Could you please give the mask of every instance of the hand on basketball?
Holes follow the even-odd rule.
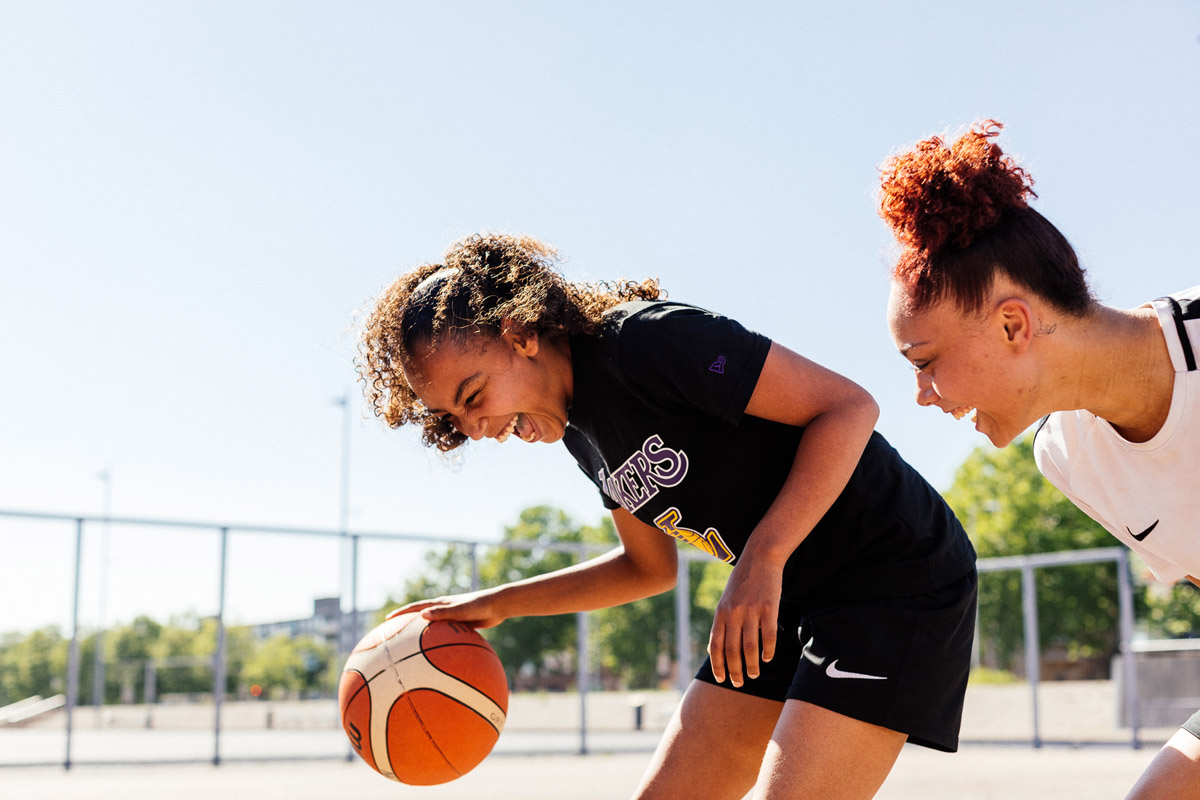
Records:
[[[487,589],[475,592],[445,596],[413,602],[396,609],[388,615],[388,619],[401,614],[421,612],[423,617],[430,620],[447,620],[458,621],[476,628],[484,628],[493,627],[508,618],[500,612],[492,601],[492,595]]]
[[[772,660],[775,651],[782,578],[782,570],[772,565],[743,558],[733,570],[716,609],[708,647],[714,677],[721,683],[728,676],[733,686],[740,687],[746,678],[757,678],[759,674],[761,645],[761,661]]]

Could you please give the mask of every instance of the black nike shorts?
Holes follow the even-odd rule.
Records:
[[[804,701],[852,718],[907,734],[910,742],[950,753],[957,750],[964,696],[969,673],[976,617],[977,579],[975,569],[948,585],[924,594],[830,607],[783,605],[780,611],[780,630],[774,659],[760,665],[760,675],[735,689],[729,681],[717,683],[707,658],[695,679],[766,699]]]

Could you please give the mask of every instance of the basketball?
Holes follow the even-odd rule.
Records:
[[[458,778],[478,765],[492,750],[506,721],[508,688],[502,665],[493,648],[473,628],[456,622],[424,620],[419,613],[408,613],[387,620],[365,635],[348,657],[339,682],[339,703],[343,726],[355,750],[367,764],[388,778],[411,785],[439,784]]]

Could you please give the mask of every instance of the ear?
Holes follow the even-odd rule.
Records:
[[[996,319],[1003,329],[1005,344],[1018,354],[1024,354],[1030,346],[1034,337],[1034,329],[1032,308],[1026,300],[1018,297],[1010,297],[998,302],[995,312]]]
[[[506,345],[513,348],[517,354],[532,358],[538,353],[539,341],[537,332],[505,319],[502,324],[502,338]]]

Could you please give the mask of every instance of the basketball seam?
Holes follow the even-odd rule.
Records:
[[[484,720],[499,735],[501,731],[491,720],[470,706],[440,691],[427,687],[415,687],[411,691],[401,677],[398,665],[419,655],[424,657],[427,652],[445,647],[458,646],[482,647],[478,644],[457,642],[425,648],[418,640],[419,649],[414,653],[393,661],[390,655],[391,650],[387,641],[382,642],[389,666],[403,694],[397,699],[407,702],[412,713],[430,743],[450,769],[460,776],[463,775],[448,758],[437,742],[410,698],[411,692],[420,690],[431,691],[452,700]],[[440,669],[426,657],[426,663],[436,671],[454,680],[462,682],[460,678]],[[500,708],[499,703],[476,687],[470,687]],[[385,724],[385,738],[391,725],[390,712]],[[388,763],[391,764],[391,755],[388,751]]]
[[[426,686],[422,686],[411,690],[407,690],[405,694],[408,695],[417,692],[430,692],[444,697],[454,702],[460,706],[470,711],[478,716],[486,722],[496,731],[498,736],[502,732],[500,728],[486,716],[478,711],[477,709],[470,705],[455,697],[435,688]],[[475,691],[479,690],[472,686]],[[498,708],[500,704],[496,704]],[[414,709],[414,713],[416,713],[415,708]],[[482,694],[484,693],[480,692],[478,693]]]
[[[347,707],[363,690],[368,688],[369,683],[385,671],[382,669],[377,672],[368,679],[361,670],[353,669],[351,671],[360,676],[364,681],[363,685],[356,689],[347,702]]]
[[[397,702],[402,700],[407,703],[412,714],[424,733],[429,743],[452,771],[460,777],[464,774],[451,762],[436,740],[432,732],[426,725],[419,711],[413,703],[409,692],[405,691],[397,700]],[[390,742],[389,730],[391,725],[391,715],[390,710],[385,725],[385,734]],[[388,757],[388,762],[391,767],[391,754],[389,748]]]
[[[463,646],[486,650],[496,657],[494,649],[484,640],[477,642],[449,641],[444,643],[427,645],[424,640],[428,622],[416,635],[417,650],[395,660],[394,641],[419,618],[413,618],[372,647],[380,647],[387,664],[368,679],[361,670],[355,670],[365,682],[351,697],[352,701],[365,688],[369,690],[370,683],[390,670],[401,693],[386,709],[382,728],[384,749],[383,754],[374,752],[374,736],[370,737],[377,770],[403,782],[395,772],[390,745],[393,716],[398,704],[403,700],[425,740],[452,773],[460,778],[465,773],[454,764],[434,736],[414,701],[414,694],[419,691],[427,691],[451,701],[459,708],[466,709],[489,726],[498,738],[502,732],[503,723],[507,716],[507,709],[491,695],[439,666],[429,657],[432,652],[448,647]],[[500,714],[499,724],[491,718],[496,712],[483,713],[472,705],[445,691],[429,686],[420,685],[410,688],[402,676],[401,666],[416,656],[423,656],[425,668],[467,688],[492,704]],[[507,677],[500,666],[504,690],[507,694]],[[385,772],[380,766],[385,760],[390,772]]]
[[[491,646],[469,643],[453,642],[426,648],[422,645],[419,651],[401,659],[402,661],[440,649],[447,647],[463,646],[491,650]],[[499,701],[473,684],[468,684],[473,689],[481,694],[507,714],[507,709],[503,707]],[[461,677],[445,671],[430,659],[425,658],[431,667],[442,674],[461,682]],[[507,675],[506,677],[506,689],[507,687]]]

